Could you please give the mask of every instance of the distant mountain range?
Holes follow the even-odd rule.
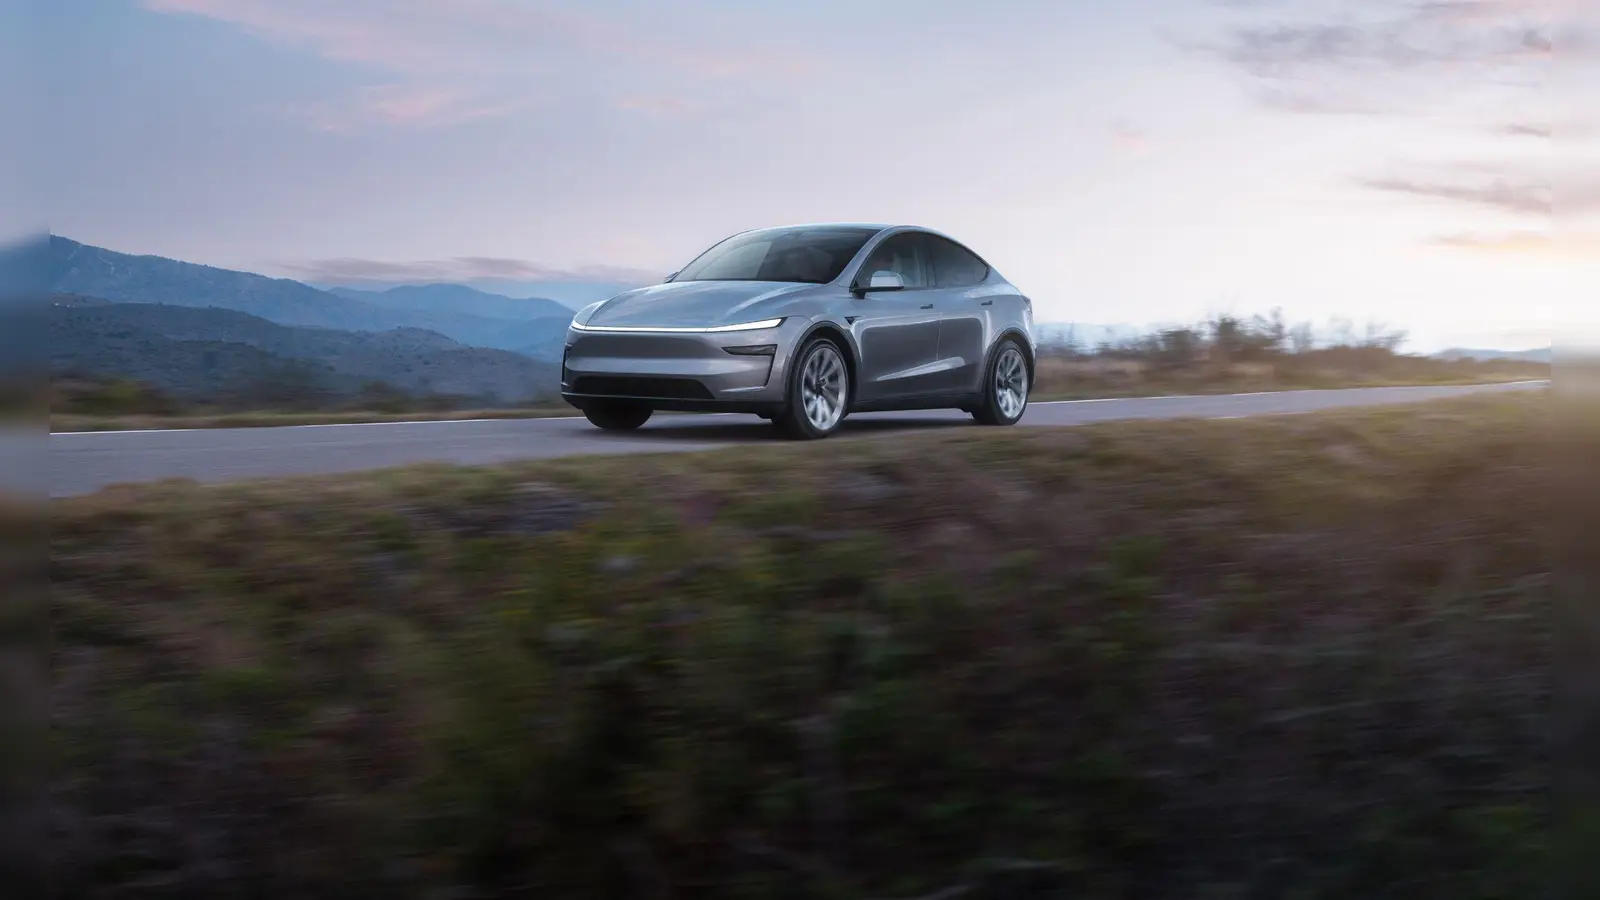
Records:
[[[393,310],[430,313],[463,314],[485,318],[530,321],[542,319],[570,319],[575,310],[554,300],[536,297],[517,299],[456,284],[400,285],[379,291],[337,287],[328,289],[328,293],[354,301]]]
[[[200,399],[236,393],[285,377],[308,379],[319,389],[334,394],[351,394],[376,381],[412,395],[450,395],[484,402],[515,403],[553,395],[558,383],[557,365],[503,350],[466,347],[436,332],[413,328],[366,332],[287,326],[232,310],[135,303],[117,303],[71,295],[53,296],[48,339],[51,371],[76,375],[115,376],[138,380],[176,396]]]
[[[295,281],[189,263],[153,256],[134,256],[51,236],[47,256],[51,289],[56,293],[92,297],[111,301],[229,309],[285,325],[379,332],[399,328],[421,328],[440,333],[464,345],[509,350],[549,359],[559,358],[560,344],[572,315],[571,309],[553,301],[540,299],[518,300],[447,285],[377,293],[323,291]],[[448,302],[451,296],[469,296],[472,309],[500,309],[504,315],[494,316],[457,309]]]
[[[317,390],[345,395],[376,383],[414,395],[447,395],[497,403],[516,403],[556,393],[562,340],[573,313],[569,306],[544,298],[515,299],[459,285],[402,286],[380,291],[318,289],[299,282],[151,256],[135,256],[52,236],[39,247],[52,301],[45,315],[52,372],[137,379],[175,395],[199,399],[240,391],[242,386],[295,379],[315,384]],[[7,306],[1,329],[21,334],[27,310]]]

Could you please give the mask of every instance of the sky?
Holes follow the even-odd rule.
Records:
[[[0,186],[12,209],[36,210],[52,232],[101,246],[317,282],[647,280],[674,270],[721,237],[746,228],[821,220],[929,225],[963,239],[1034,300],[1040,320],[1143,325],[1281,308],[1290,320],[1378,322],[1409,331],[1412,348],[1600,343],[1600,29],[1586,0],[812,0],[50,0],[21,11],[6,65],[21,68],[5,102],[9,150],[22,163]]]

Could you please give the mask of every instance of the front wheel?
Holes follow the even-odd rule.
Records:
[[[984,382],[983,403],[971,413],[981,425],[1013,425],[1023,416],[1029,398],[1030,380],[1026,360],[1020,347],[1014,339],[1007,338],[1000,345],[992,360]]]
[[[604,403],[591,406],[583,410],[585,417],[596,427],[610,431],[630,431],[639,428],[651,417],[652,411],[649,406],[633,403]]]
[[[807,343],[794,358],[798,362],[789,380],[786,408],[774,420],[781,433],[792,439],[812,440],[826,437],[837,430],[846,413],[850,396],[849,375],[842,350],[831,340],[819,337]]]

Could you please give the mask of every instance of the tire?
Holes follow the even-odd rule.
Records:
[[[789,375],[785,409],[772,420],[782,435],[793,440],[814,440],[824,438],[836,431],[844,419],[849,404],[851,386],[845,352],[836,342],[825,337],[817,337],[806,342],[795,356]]]
[[[1013,338],[1007,337],[998,344],[985,371],[982,402],[972,413],[975,420],[982,425],[1001,426],[1014,425],[1025,413],[1031,387],[1031,379],[1025,354],[1020,344]]]
[[[585,417],[596,427],[610,431],[631,431],[640,427],[651,418],[652,412],[650,407],[643,404],[623,402],[608,402],[591,406],[583,410]]]

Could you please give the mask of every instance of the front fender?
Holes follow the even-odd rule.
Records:
[[[817,316],[810,321],[790,351],[790,356],[813,337],[819,333],[829,333],[842,343],[847,357],[846,361],[851,381],[850,388],[852,398],[858,396],[857,374],[861,357],[861,351],[853,330],[846,322],[832,316]]]

